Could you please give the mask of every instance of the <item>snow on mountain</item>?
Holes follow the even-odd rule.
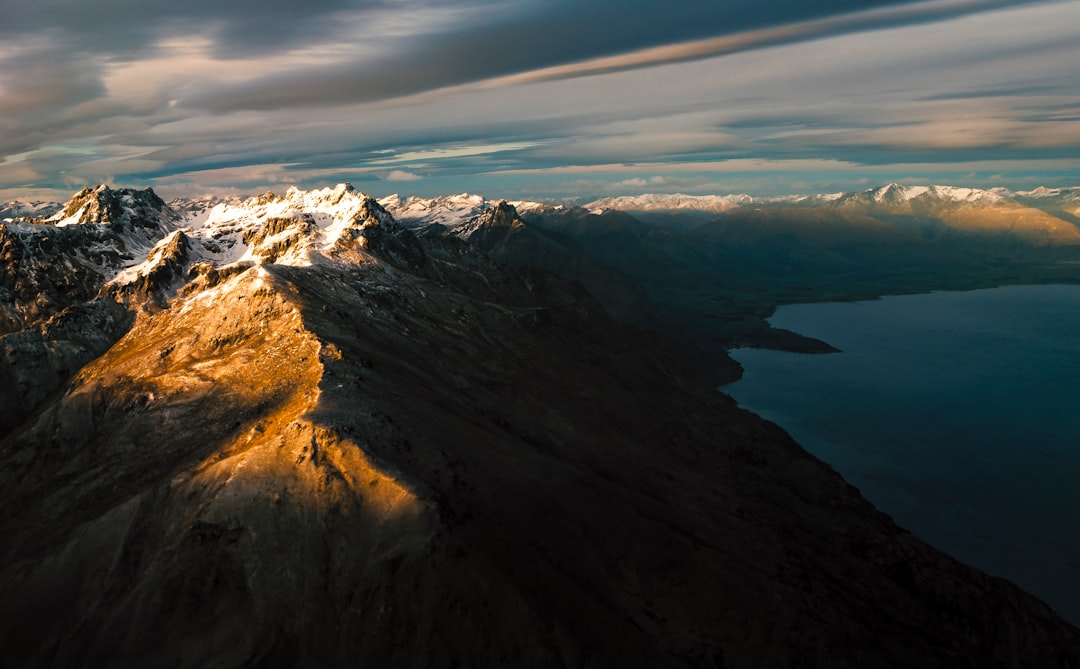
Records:
[[[79,192],[58,211],[42,222],[60,227],[71,225],[104,225],[118,231],[125,230],[130,232],[136,230],[168,232],[178,217],[174,211],[149,188],[144,190],[126,189],[112,189],[105,185],[100,185],[94,188],[87,187]]]
[[[147,277],[162,276],[173,282],[180,266],[211,268],[268,263],[303,266],[327,262],[358,247],[367,249],[372,239],[384,244],[386,230],[398,230],[393,217],[375,200],[346,182],[331,188],[307,191],[292,187],[282,196],[270,192],[241,201],[234,199],[187,204],[177,232],[161,239],[142,261],[126,268],[113,279],[111,284],[121,288],[146,282]]]
[[[1031,206],[1041,208],[1059,215],[1065,215],[1080,218],[1080,186],[1052,188],[1040,187],[1029,191],[1020,191],[1015,193],[1016,199]]]
[[[931,221],[954,234],[973,236],[1013,239],[1020,243],[1033,245],[1080,244],[1080,229],[1060,216],[1061,204],[1034,201],[1000,189],[988,190],[947,186],[903,186],[894,184],[846,195],[832,205],[848,212],[876,216],[897,216],[913,224],[924,225]]]
[[[513,207],[520,214],[524,214],[555,211],[555,212],[568,210],[570,208],[563,204],[551,204],[542,202],[525,200],[508,200],[507,203]]]
[[[28,201],[15,200],[0,204],[0,222],[11,221],[18,219],[38,219],[50,217],[63,207],[63,203],[46,201]]]
[[[219,205],[240,206],[246,198],[235,196],[222,197],[218,196],[207,195],[194,198],[174,198],[168,202],[169,207],[180,216],[184,226],[191,227],[199,227],[208,217],[210,211]]]
[[[628,196],[601,198],[583,206],[594,213],[601,213],[605,210],[612,209],[631,212],[636,211],[663,212],[684,210],[720,213],[754,202],[754,198],[747,194],[719,195],[706,195],[700,196],[680,194],[645,194],[637,196]]]
[[[46,218],[5,222],[0,230],[0,237],[6,293],[14,297],[0,316],[0,321],[19,324],[20,329],[30,323],[42,322],[62,312],[66,307],[92,299],[104,285],[126,267],[143,262],[156,243],[175,228],[177,216],[152,190],[111,189],[105,186],[84,189]]]
[[[1044,206],[1059,209],[1075,216],[1080,216],[1080,186],[1052,188],[1040,187],[1030,191],[1021,191],[1014,193],[1017,199],[1035,206]]]
[[[458,195],[442,196],[430,198],[411,197],[403,201],[395,194],[379,200],[379,203],[389,211],[399,223],[407,227],[413,227],[436,223],[450,227],[455,227],[491,209],[495,204],[480,195],[464,193]]]
[[[988,190],[938,185],[903,186],[894,182],[885,186],[847,194],[836,200],[845,203],[872,202],[884,205],[906,203],[916,201],[930,202],[995,204],[1008,198],[1003,194]]]
[[[1067,198],[1080,199],[1080,186],[1068,187],[1049,188],[1041,186],[1029,191],[1016,191],[1013,195],[1031,198]]]
[[[29,263],[43,244],[80,246],[74,256],[82,266],[116,288],[179,283],[180,273],[201,262],[217,268],[237,263],[311,265],[376,244],[393,243],[403,229],[438,223],[465,235],[482,216],[498,208],[501,202],[468,193],[430,198],[389,196],[377,201],[344,182],[334,187],[307,191],[292,187],[283,195],[268,193],[247,199],[206,197],[165,203],[152,190],[112,189],[104,185],[82,190],[63,206],[38,203],[7,205],[6,213],[53,213],[32,223],[4,222],[8,233],[19,239]],[[585,206],[594,213],[609,209],[656,212],[692,211],[719,213],[752,204],[759,206],[792,204],[813,206],[866,207],[870,210],[931,215],[967,216],[949,223],[968,228],[998,224],[982,219],[993,209],[1006,218],[1025,206],[1020,202],[1053,201],[1061,207],[1080,205],[1080,188],[1044,188],[1013,194],[1000,189],[986,190],[937,185],[908,187],[895,183],[854,193],[757,199],[747,195],[706,196],[653,194],[599,199]],[[1076,232],[1056,219],[1044,221],[1028,206],[1030,225],[1062,234]],[[508,203],[519,215],[557,210],[560,206],[522,200]],[[48,230],[71,230],[71,234],[50,234]],[[394,248],[407,254],[407,242]]]
[[[744,194],[728,195],[645,194],[637,196],[612,197],[599,199],[584,206],[595,214],[610,209],[632,212],[696,212],[723,213],[746,205],[808,205],[834,203],[841,204],[872,204],[886,206],[916,202],[929,203],[951,203],[994,204],[1011,198],[1009,191],[987,190],[940,185],[905,186],[895,183],[862,191],[806,195],[791,195],[771,197],[754,197]]]
[[[30,281],[44,272],[68,271],[89,296],[102,287],[126,301],[166,297],[171,289],[183,283],[188,271],[200,264],[206,268],[268,263],[306,265],[329,261],[344,253],[359,257],[372,244],[385,253],[410,255],[408,240],[397,239],[399,228],[390,214],[371,197],[344,183],[332,188],[307,191],[291,188],[282,196],[271,193],[249,198],[174,200],[175,208],[161,200],[152,190],[112,189],[104,185],[84,189],[44,220],[3,222],[1,233],[12,245],[13,271]],[[58,257],[66,266],[55,268]],[[53,283],[63,283],[59,275]]]

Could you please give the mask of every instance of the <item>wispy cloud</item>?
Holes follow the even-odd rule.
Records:
[[[517,143],[479,144],[457,146],[451,146],[422,150],[405,151],[400,153],[393,152],[387,157],[380,157],[367,162],[371,165],[381,165],[401,163],[414,163],[420,161],[436,160],[474,156],[526,149],[536,145],[535,142]]]
[[[925,2],[882,7],[835,16],[746,31],[733,34],[647,48],[626,53],[536,69],[526,72],[491,79],[481,82],[482,87],[495,87],[593,75],[664,64],[696,60],[791,42],[820,38],[854,31],[890,28],[909,23],[915,23],[1019,4],[1014,0],[932,0]]]

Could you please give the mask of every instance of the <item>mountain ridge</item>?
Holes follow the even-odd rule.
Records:
[[[937,184],[907,185],[892,183],[861,190],[814,194],[793,194],[773,196],[755,196],[744,193],[728,194],[641,193],[636,195],[607,196],[579,204],[575,201],[565,202],[558,199],[550,202],[503,198],[491,199],[479,194],[467,193],[431,197],[411,196],[404,198],[396,194],[376,198],[400,223],[409,226],[413,221],[442,223],[452,225],[478,215],[503,199],[525,212],[545,207],[581,207],[592,210],[615,209],[626,211],[674,211],[685,210],[718,213],[739,207],[766,204],[822,203],[862,196],[884,198],[890,191],[906,201],[928,194],[944,199],[991,202],[1002,199],[1015,199],[1035,201],[1062,200],[1080,206],[1080,186],[1050,187],[1041,186],[1027,191],[996,187],[985,189]],[[48,220],[67,205],[63,202],[11,200],[0,205],[0,220]],[[168,204],[178,213],[190,218],[192,214],[208,210],[220,203],[238,205],[251,197],[205,195],[192,197],[173,197]],[[88,187],[92,192],[108,186]]]
[[[559,259],[575,250],[555,237],[538,235],[510,203],[500,204],[457,234],[402,226],[377,201],[346,185],[215,204],[195,226],[176,225],[141,258],[117,256],[76,294],[39,284],[41,295],[69,294],[0,337],[1,350],[32,333],[46,354],[72,340],[51,324],[84,313],[118,317],[108,335],[0,436],[0,626],[4,663],[17,665],[332,666],[355,662],[384,665],[619,666],[1062,666],[1080,661],[1080,633],[1032,596],[942,555],[892,523],[830,469],[776,428],[687,376],[650,334],[618,325],[579,284],[535,267],[499,262],[480,247],[534,249],[542,237]],[[71,238],[50,256],[12,254],[4,265],[18,279],[31,280],[81,245],[152,227],[142,220],[115,230],[110,224],[4,226],[13,250],[62,234]],[[4,355],[3,366],[32,379],[43,358]]]

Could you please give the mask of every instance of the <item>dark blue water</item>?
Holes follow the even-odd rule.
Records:
[[[745,367],[744,379],[722,388],[743,406],[781,425],[810,451],[832,465],[876,505],[912,531],[961,560],[1014,582],[1044,599],[1072,622],[1080,624],[1080,286],[1016,286],[985,290],[888,297],[876,301],[781,306],[771,324],[823,340],[843,350],[842,354],[810,355],[751,349],[731,353]]]

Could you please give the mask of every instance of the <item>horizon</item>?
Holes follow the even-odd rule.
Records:
[[[176,195],[161,192],[152,186],[141,185],[90,184],[70,191],[57,191],[58,198],[15,198],[0,200],[1,205],[22,204],[54,204],[62,206],[86,188],[94,189],[103,186],[115,191],[124,189],[141,190],[150,189],[167,202],[174,200],[195,200],[203,198],[225,198],[233,197],[245,200],[269,193],[282,196],[292,189],[304,191],[332,190],[339,185],[349,185],[359,192],[380,201],[392,197],[397,197],[404,202],[412,198],[427,199],[462,197],[480,197],[486,202],[533,202],[548,205],[586,206],[605,200],[632,199],[654,197],[711,198],[732,198],[749,197],[754,202],[782,201],[789,198],[814,197],[863,193],[886,189],[895,186],[906,188],[938,188],[967,189],[999,194],[1003,191],[1010,196],[1027,196],[1044,191],[1050,192],[1080,190],[1080,184],[1057,186],[1040,185],[1029,189],[1013,190],[998,186],[985,188],[941,183],[902,183],[894,181],[844,191],[787,193],[779,195],[764,195],[742,192],[691,193],[654,191],[640,192],[629,192],[610,195],[536,198],[518,197],[503,197],[497,194],[464,191],[439,193],[431,195],[404,193],[400,191],[379,193],[357,188],[354,183],[346,182],[318,184],[303,188],[296,184],[280,185],[276,188],[257,188],[248,192],[219,195],[210,192],[191,195]]]
[[[373,195],[431,196],[465,192],[539,201],[582,200],[641,193],[788,195],[860,191],[876,184],[937,184],[1018,191],[1080,184],[1080,71],[1080,5],[1062,0],[841,0],[821,8],[787,0],[724,3],[692,0],[675,12],[659,2],[435,0],[420,2],[326,0],[301,7],[283,4],[258,10],[207,3],[138,5],[112,0],[88,8],[74,0],[57,0],[46,7],[30,3],[6,8],[0,55],[0,201],[64,198],[84,186],[151,187],[164,196],[232,195],[348,182]]]

